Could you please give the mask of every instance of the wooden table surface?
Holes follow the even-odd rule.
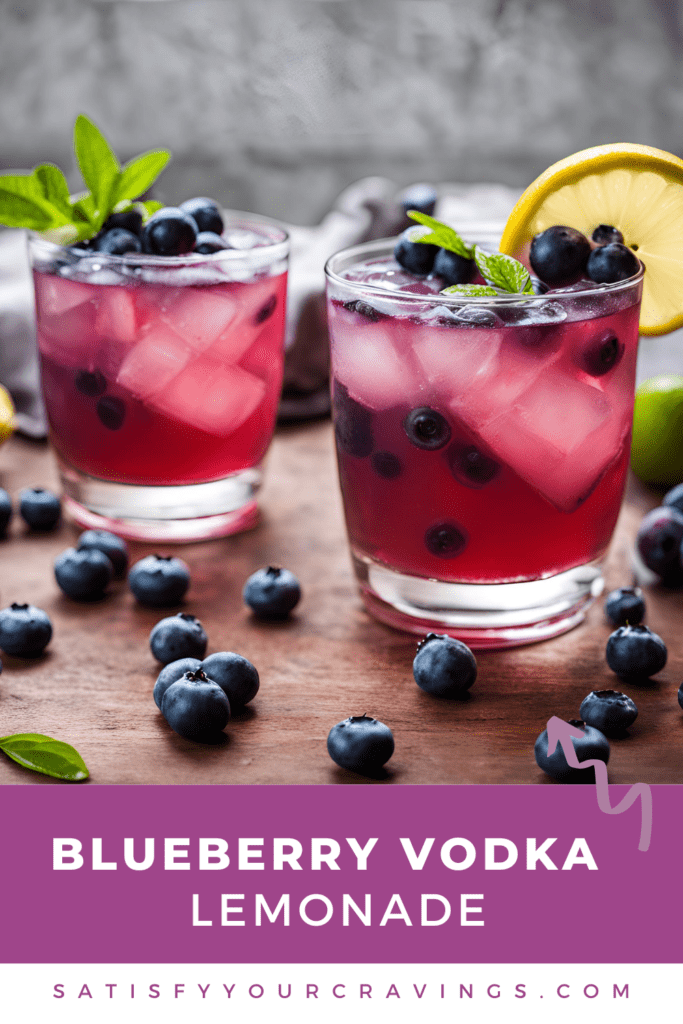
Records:
[[[252,660],[261,675],[261,689],[253,702],[228,725],[225,741],[213,747],[184,740],[169,729],[153,701],[152,688],[159,669],[147,645],[151,627],[168,612],[140,607],[123,581],[114,585],[108,598],[94,605],[73,602],[60,593],[51,570],[55,557],[75,540],[78,531],[67,523],[48,535],[30,534],[16,515],[7,539],[0,542],[0,606],[27,601],[47,611],[55,633],[43,658],[32,662],[3,656],[4,670],[0,678],[0,734],[38,731],[73,744],[84,758],[91,772],[90,784],[554,784],[536,768],[533,742],[551,715],[575,719],[583,697],[593,688],[623,688],[605,664],[604,649],[610,630],[598,601],[582,626],[558,638],[522,648],[478,654],[479,675],[468,700],[459,703],[431,698],[416,687],[411,673],[416,640],[375,622],[364,612],[352,578],[337,484],[329,421],[279,429],[270,454],[262,497],[263,519],[255,530],[235,537],[183,546],[132,544],[132,561],[152,551],[180,554],[191,567],[192,583],[182,609],[199,617],[209,636],[209,652],[232,649]],[[609,772],[612,783],[683,783],[683,717],[675,696],[683,675],[683,592],[647,588],[648,623],[669,645],[669,663],[653,682],[624,687],[640,710],[629,737],[613,741]],[[367,712],[391,726],[397,747],[383,779],[373,781],[335,767],[326,752],[326,737],[332,725],[351,714]],[[290,622],[261,624],[242,606],[241,589],[248,574],[270,562],[291,568],[301,580],[304,596]],[[0,483],[15,497],[24,486],[57,487],[56,469],[48,445],[15,437],[0,449]],[[631,481],[607,563],[607,588],[631,584],[630,551],[641,514],[658,503],[658,495]],[[0,754],[0,783],[31,785],[64,784],[26,770]]]

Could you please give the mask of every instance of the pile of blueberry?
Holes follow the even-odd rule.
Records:
[[[210,198],[196,197],[181,203],[179,207],[163,207],[143,223],[142,214],[136,209],[112,214],[105,223],[101,231],[86,243],[82,243],[88,250],[114,255],[143,253],[161,256],[177,256],[191,253],[205,255],[230,248],[229,244],[221,237],[224,227],[223,220],[217,203]]]
[[[59,498],[53,493],[41,487],[23,489],[19,495],[19,512],[21,517],[30,529],[39,532],[47,532],[55,528],[61,519],[61,506]],[[10,496],[6,490],[0,488],[0,537],[5,536],[13,514],[13,508]]]
[[[636,549],[643,563],[668,587],[683,587],[683,484],[679,484],[666,493],[660,506],[647,513],[641,522],[636,539]]]
[[[638,273],[640,263],[632,248],[625,245],[621,231],[609,225],[599,225],[593,232],[590,240],[575,228],[555,224],[536,235],[531,242],[529,260],[532,268],[540,280],[552,288],[567,287],[583,277],[596,283],[613,283],[627,279]]]

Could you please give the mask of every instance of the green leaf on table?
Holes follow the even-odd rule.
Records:
[[[113,203],[112,198],[120,178],[120,165],[109,144],[95,124],[83,114],[79,114],[74,125],[74,151],[85,183],[91,194],[96,212],[93,221],[98,230],[106,218]]]
[[[442,290],[440,294],[451,295],[458,295],[474,297],[481,297],[500,296],[501,292],[497,289],[487,285],[471,284],[461,284],[450,286]]]
[[[40,185],[44,198],[54,207],[61,212],[67,221],[71,220],[72,212],[68,184],[61,170],[56,166],[50,163],[45,163],[34,168],[33,175]]]
[[[507,255],[499,253],[486,253],[476,245],[474,252],[474,258],[481,275],[488,284],[510,293],[533,294],[533,287],[528,270],[518,261]]]
[[[0,737],[0,750],[20,765],[34,771],[67,781],[80,781],[89,777],[89,772],[82,758],[74,748],[66,743],[41,734],[27,733]]]
[[[472,259],[475,247],[468,245],[452,227],[428,215],[416,210],[408,210],[408,217],[432,229],[429,233],[421,237],[412,240],[416,242],[432,244],[453,252],[466,259]]]
[[[150,187],[167,164],[170,158],[170,153],[165,150],[153,150],[133,159],[122,167],[112,198],[112,204],[115,205],[123,200],[134,200]]]
[[[36,230],[43,230],[64,222],[64,219],[59,212],[45,197],[39,180],[32,174],[23,175],[0,175],[0,223],[10,227],[26,227]]]

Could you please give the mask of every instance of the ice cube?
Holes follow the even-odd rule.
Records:
[[[141,340],[128,352],[122,363],[116,379],[118,383],[139,398],[146,399],[160,392],[189,363],[193,353],[184,340],[166,324],[159,321],[150,324],[144,329]]]
[[[88,285],[66,279],[60,276],[43,274],[35,274],[35,293],[38,315],[59,315],[74,307],[87,302],[93,298],[94,294]]]
[[[117,287],[102,289],[99,293],[99,304],[95,320],[95,329],[101,337],[124,343],[131,343],[135,340],[137,331],[136,314],[133,297],[129,288]]]
[[[213,343],[210,350],[212,356],[223,362],[231,364],[237,363],[258,336],[271,323],[271,318],[279,315],[275,307],[264,320],[263,311],[270,309],[274,298],[281,303],[278,282],[272,278],[264,278],[247,284],[235,285],[228,294],[224,292],[221,301],[230,302],[234,311],[234,316]],[[278,311],[282,315],[282,308]]]
[[[376,322],[365,321],[360,329],[357,324],[336,333],[333,354],[335,376],[347,389],[351,397],[376,410],[380,410],[401,404],[414,404],[420,394],[423,378],[417,371],[417,367],[401,354],[404,330],[398,320]]]
[[[84,368],[92,371],[98,343],[95,331],[96,306],[88,301],[72,307],[61,313],[52,315],[40,314],[38,324],[38,339],[40,351],[65,366]]]
[[[467,326],[489,328],[501,326],[503,322],[500,316],[493,310],[483,307],[475,305],[463,305],[451,310],[455,315],[456,321]]]
[[[529,300],[525,303],[514,307],[514,318],[510,321],[505,318],[506,322],[513,322],[516,326],[527,325],[531,326],[538,325],[549,325],[561,323],[567,319],[567,312],[564,306],[557,302]]]
[[[219,289],[182,289],[177,294],[177,298],[167,306],[161,317],[174,331],[182,337],[193,351],[200,353],[210,347],[228,328],[238,315],[240,306],[231,295]]]
[[[501,334],[497,331],[480,331],[465,327],[429,326],[424,329],[414,328],[413,352],[424,375],[431,386],[444,389],[447,396],[457,405],[470,388],[480,379],[484,384],[495,371],[497,354],[501,343]]]
[[[606,470],[621,452],[630,428],[628,415],[616,415],[602,391],[555,368],[552,372],[543,374],[494,419],[480,426],[478,433],[499,459],[504,462],[559,510],[570,513],[575,510],[592,491]]]
[[[228,436],[249,418],[262,401],[266,391],[266,384],[258,377],[237,366],[228,367],[222,366],[206,356],[194,360],[161,392],[152,397],[147,403],[172,418],[217,436]]]
[[[254,232],[246,229],[232,228],[225,231],[222,237],[230,248],[238,250],[249,250],[264,244],[265,240],[261,236]]]

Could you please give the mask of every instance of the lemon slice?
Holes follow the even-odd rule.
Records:
[[[581,151],[554,164],[536,179],[522,195],[508,219],[500,245],[500,251],[527,262],[530,243],[534,235],[553,225],[568,225],[589,236],[599,224],[609,224],[622,232],[625,244],[633,249],[646,268],[644,279],[640,324],[641,333],[647,335],[663,334],[683,326],[683,160],[664,151],[643,145],[623,143],[600,146]]]
[[[8,391],[0,384],[0,445],[11,435],[13,428],[14,407]]]

